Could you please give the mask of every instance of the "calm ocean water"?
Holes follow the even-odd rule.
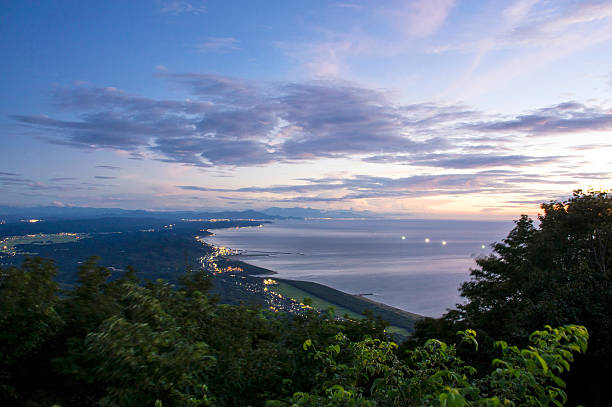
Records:
[[[282,278],[317,282],[351,294],[373,294],[368,298],[405,310],[423,315],[437,317],[462,300],[458,292],[458,286],[469,278],[469,269],[475,265],[474,258],[491,253],[490,244],[504,238],[513,226],[512,222],[417,220],[298,220],[276,221],[263,227],[215,230],[215,235],[206,239],[210,244],[245,251],[241,259],[252,264],[274,270]]]

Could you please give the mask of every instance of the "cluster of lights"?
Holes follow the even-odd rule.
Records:
[[[264,285],[274,285],[278,284],[276,280],[272,279],[264,279],[263,281]]]
[[[447,241],[446,240],[442,240],[441,243],[441,245],[445,246],[447,245]],[[431,241],[431,239],[429,238],[425,238],[424,241],[426,243],[430,243]],[[401,240],[405,240],[407,239],[406,236],[401,236]],[[483,243],[481,246],[481,249],[485,249],[486,247]]]

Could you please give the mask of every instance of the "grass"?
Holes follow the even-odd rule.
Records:
[[[313,308],[319,311],[325,311],[332,306],[335,310],[335,314],[342,316],[347,314],[352,318],[364,318],[364,316],[356,313],[346,308],[337,305],[318,297],[312,295],[312,294],[295,287],[284,282],[278,282],[278,285],[271,286],[267,287],[271,290],[279,293],[285,297],[288,297],[300,302],[301,302],[306,298],[311,298]]]
[[[286,297],[288,297],[301,302],[306,298],[310,298],[312,301],[312,307],[319,311],[325,311],[332,307],[333,307],[336,315],[341,316],[348,315],[348,317],[355,319],[363,319],[365,316],[350,309],[317,296],[312,293],[299,288],[292,284],[285,281],[278,281],[277,279],[278,284],[269,286],[268,289],[276,292]],[[387,329],[388,332],[405,337],[409,336],[412,331],[400,326],[390,325]]]
[[[310,298],[316,297],[360,315],[366,310],[371,311],[374,317],[379,317],[384,320],[388,321],[391,325],[405,329],[411,333],[414,328],[414,324],[421,316],[379,303],[366,298],[348,294],[324,285],[312,282],[276,279],[290,285],[307,293]]]
[[[34,244],[39,245],[56,244],[74,242],[89,236],[86,234],[60,233],[58,234],[39,234],[20,236],[14,236],[0,239],[0,252],[6,253],[10,253],[14,252],[17,245],[21,245]]]

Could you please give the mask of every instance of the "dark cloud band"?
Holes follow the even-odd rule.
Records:
[[[448,169],[482,169],[509,166],[531,166],[552,163],[568,157],[516,154],[502,146],[511,138],[612,130],[612,113],[604,108],[573,102],[562,103],[511,118],[489,117],[464,105],[443,105],[432,103],[397,105],[391,101],[386,91],[367,88],[341,81],[315,81],[300,83],[266,83],[206,74],[164,74],[160,76],[186,87],[189,97],[182,100],[156,100],[128,94],[113,88],[84,88],[57,89],[52,93],[55,104],[74,115],[71,120],[41,116],[13,115],[13,119],[34,129],[51,142],[83,149],[106,149],[127,151],[131,159],[143,159],[148,151],[158,160],[202,167],[229,166],[255,166],[278,162],[295,162],[333,157],[348,157],[372,163],[395,164]],[[100,165],[100,169],[117,169],[112,166]]]

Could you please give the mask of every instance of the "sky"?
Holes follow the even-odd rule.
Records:
[[[16,206],[56,205],[161,210],[177,209],[220,210],[261,209],[274,206],[365,211],[407,217],[498,219],[538,213],[539,203],[567,198],[574,189],[610,189],[612,185],[612,1],[521,0],[489,1],[457,0],[349,1],[211,1],[181,0],[117,1],[0,1],[0,204]]]

